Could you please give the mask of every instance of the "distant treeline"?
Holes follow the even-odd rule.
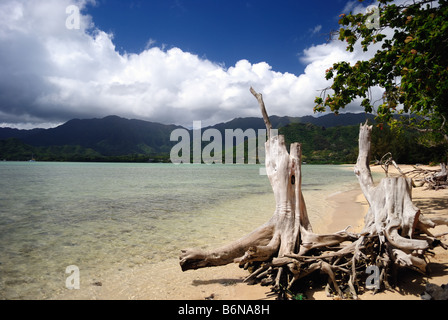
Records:
[[[169,154],[164,153],[158,154],[136,154],[138,153],[123,155],[104,155],[90,148],[86,148],[78,145],[50,146],[32,146],[24,143],[20,140],[16,138],[8,138],[10,139],[0,140],[0,160],[17,161],[26,161],[30,160],[45,161],[87,162],[169,162]]]
[[[315,125],[308,123],[291,123],[279,128],[279,134],[284,134],[287,147],[293,142],[300,142],[302,146],[302,161],[311,164],[328,164],[355,163],[357,158],[359,125],[328,127]],[[33,158],[38,161],[63,161],[86,162],[170,162],[170,152],[147,152],[123,154],[110,154],[106,155],[94,149],[78,145],[46,146],[33,146],[23,142],[17,138],[0,139],[0,160],[28,161]],[[373,161],[381,159],[384,154],[391,152],[395,161],[399,163],[427,163],[440,161],[444,153],[444,149],[425,147],[417,143],[418,135],[416,131],[405,130],[400,133],[392,132],[388,126],[379,127],[375,126],[372,135],[372,142],[371,153]],[[172,147],[172,143],[168,145],[160,146],[163,150],[168,150]],[[222,158],[224,164],[225,150],[223,150]],[[245,147],[246,163],[248,152]]]
[[[279,129],[279,133],[285,135],[285,140],[287,145],[296,141],[301,142],[302,146],[302,160],[308,163],[331,163],[335,164],[342,163],[355,163],[358,155],[358,145],[359,125],[341,126],[328,128],[309,124],[301,124],[293,123]],[[410,164],[421,163],[440,162],[443,158],[445,153],[442,147],[426,147],[417,143],[419,134],[416,130],[403,130],[399,133],[391,130],[388,126],[373,126],[371,141],[371,161],[379,161],[386,153],[390,152],[397,163]]]

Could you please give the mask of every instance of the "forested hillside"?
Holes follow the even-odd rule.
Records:
[[[327,128],[323,126],[317,126],[310,124],[299,124],[295,123],[285,126],[279,130],[279,134],[284,134],[287,145],[293,142],[298,141],[302,143],[302,149],[303,161],[310,163],[355,163],[358,155],[358,143],[359,125],[341,126]],[[380,160],[383,155],[390,152],[397,163],[405,163],[409,164],[437,162],[441,155],[443,155],[443,150],[439,147],[428,147],[418,144],[418,139],[419,135],[416,131],[406,130],[400,133],[392,132],[390,128],[386,126],[375,126],[372,133],[371,160]]]
[[[113,161],[136,162],[169,162],[170,150],[178,141],[170,141],[170,135],[173,130],[182,127],[137,120],[128,120],[113,115],[102,119],[72,120],[56,128],[46,129],[20,130],[0,127],[0,160],[15,160],[26,161],[33,158],[38,161]],[[279,129],[279,133],[284,135],[288,146],[291,142],[302,142],[303,160],[307,163],[355,163],[357,155],[359,124],[368,120],[373,123],[373,116],[364,114],[343,114],[336,116],[332,114],[320,117],[271,117],[273,126]],[[428,163],[437,160],[442,151],[435,148],[424,147],[418,143],[418,132],[405,131],[400,134],[393,133],[387,126],[374,128],[372,139],[372,159],[380,159],[386,152],[391,152],[396,161],[402,163]],[[215,128],[221,132],[223,137],[226,129],[256,130],[265,128],[262,118],[237,118],[227,122],[203,129]],[[203,141],[202,148],[210,142]],[[226,149],[222,150],[224,159]]]

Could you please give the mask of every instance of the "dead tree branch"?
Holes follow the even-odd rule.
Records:
[[[360,125],[358,158],[354,170],[363,193],[369,205],[363,230],[356,234],[348,232],[348,228],[338,232],[329,234],[317,234],[313,232],[308,216],[302,190],[301,147],[299,143],[292,143],[288,154],[283,135],[270,135],[265,144],[266,157],[265,161],[266,171],[273,190],[276,204],[275,210],[270,220],[249,234],[234,242],[219,248],[210,250],[188,249],[181,250],[180,265],[183,271],[207,267],[223,265],[234,262],[251,272],[244,282],[269,285],[279,298],[291,298],[291,293],[302,280],[319,271],[327,276],[326,292],[332,292],[341,297],[346,297],[345,287],[352,298],[357,298],[359,292],[365,289],[366,269],[369,265],[379,269],[378,288],[390,288],[389,281],[395,267],[408,267],[425,273],[427,261],[426,257],[435,246],[440,245],[446,247],[437,236],[432,235],[429,230],[439,224],[448,224],[448,219],[431,219],[423,217],[419,209],[412,204],[411,191],[412,185],[411,178],[403,176],[385,178],[375,187],[369,166],[370,156],[370,141],[372,126]],[[251,88],[251,92],[258,101],[268,132],[272,129],[261,94]]]

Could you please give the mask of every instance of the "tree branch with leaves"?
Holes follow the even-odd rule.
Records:
[[[324,112],[329,108],[332,112],[337,113],[351,103],[359,100],[365,112],[376,113],[380,122],[387,122],[394,127],[399,123],[395,114],[407,114],[406,121],[400,123],[419,129],[425,140],[435,144],[444,144],[445,153],[440,155],[441,161],[446,161],[448,152],[448,126],[445,120],[448,116],[448,43],[448,0],[433,1],[429,0],[419,1],[409,1],[400,5],[394,4],[392,0],[378,0],[375,12],[378,16],[378,27],[371,27],[372,13],[342,14],[339,23],[341,27],[338,33],[338,39],[347,43],[347,51],[353,52],[356,44],[360,44],[363,51],[367,51],[374,46],[382,45],[370,60],[358,61],[353,65],[345,61],[337,62],[325,72],[325,79],[333,81],[332,85],[322,91],[320,96],[315,99],[315,112]],[[379,86],[383,91],[380,101],[372,101],[371,89]]]

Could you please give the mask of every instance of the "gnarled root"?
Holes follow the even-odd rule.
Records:
[[[448,247],[439,240],[440,235],[434,235],[428,230],[440,224],[448,224],[448,218],[425,218],[412,202],[411,194],[412,182],[410,178],[402,177],[386,177],[375,187],[370,171],[369,161],[371,126],[366,125],[360,126],[358,159],[355,168],[355,172],[364,195],[370,207],[365,217],[364,229],[358,234],[348,232],[348,228],[332,234],[317,234],[313,232],[308,217],[301,189],[301,146],[297,143],[292,144],[288,154],[283,136],[269,136],[265,145],[266,153],[266,171],[274,193],[277,208],[268,222],[242,238],[230,244],[214,250],[208,251],[193,249],[182,250],[180,257],[180,264],[183,271],[214,266],[219,266],[235,262],[252,273],[243,281],[250,283],[259,283],[272,286],[272,290],[281,298],[290,298],[295,285],[302,279],[318,271],[327,275],[328,279],[326,290],[332,289],[339,297],[350,296],[356,300],[359,291],[365,284],[367,267],[374,269],[374,291],[390,287],[388,278],[396,267],[411,268],[425,273],[427,264],[426,257],[431,249],[439,245]],[[272,129],[261,95],[250,89],[259,102],[268,132]]]

